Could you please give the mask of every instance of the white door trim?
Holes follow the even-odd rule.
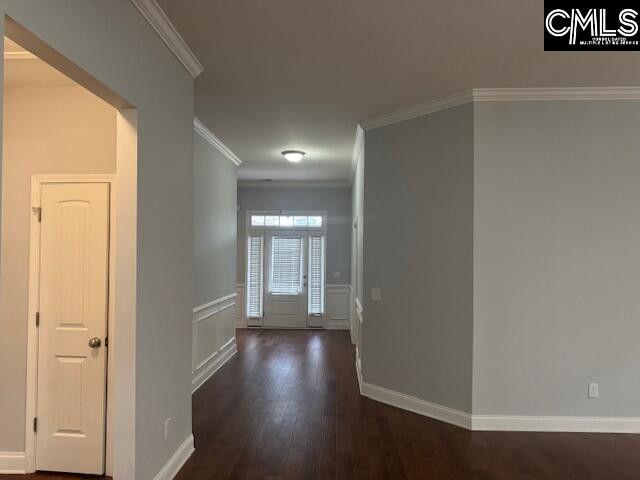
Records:
[[[36,434],[33,427],[33,420],[36,416],[37,410],[37,377],[38,355],[37,343],[38,333],[35,318],[38,307],[40,271],[39,266],[40,244],[40,230],[41,226],[35,208],[40,208],[41,185],[47,183],[110,183],[110,211],[109,250],[113,253],[115,244],[115,201],[116,197],[115,184],[115,174],[62,174],[60,175],[33,175],[31,182],[31,211],[29,257],[29,272],[27,334],[26,418],[25,425],[25,467],[26,473],[35,473],[36,457]],[[109,255],[109,274],[108,323],[107,329],[111,338],[114,325],[114,279],[115,255]],[[110,401],[111,393],[107,397],[106,451],[110,453],[111,445],[111,428]],[[112,368],[114,355],[108,354],[107,371],[108,392],[111,392]],[[111,455],[106,454],[107,470],[111,471]]]

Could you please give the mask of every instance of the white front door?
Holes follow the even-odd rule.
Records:
[[[301,328],[307,328],[307,278],[305,256],[306,251],[305,238],[300,232],[279,232],[266,234],[266,281],[264,323],[264,327]]]
[[[105,338],[107,329],[108,287],[109,205],[109,183],[47,183],[41,185],[40,280],[39,304],[36,469],[41,470],[94,474],[102,474],[104,470],[106,370]]]

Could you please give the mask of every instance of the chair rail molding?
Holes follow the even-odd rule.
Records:
[[[228,300],[230,300],[238,296],[238,292],[234,292],[206,303],[198,306],[193,309],[193,313],[197,313],[203,310],[205,310]]]
[[[191,75],[194,79],[203,72],[204,68],[198,59],[162,9],[155,0],[131,0],[131,2],[138,10],[161,39],[178,60]]]
[[[234,152],[230,149],[210,130],[196,117],[194,117],[193,122],[195,132],[199,134],[202,138],[224,155],[228,160],[236,166],[240,166],[242,162],[234,153]]]

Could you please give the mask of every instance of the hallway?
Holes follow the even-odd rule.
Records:
[[[640,447],[640,436],[603,434],[472,432],[375,402],[359,395],[354,365],[354,352],[346,331],[329,331],[238,330],[238,354],[193,396],[194,431],[196,450],[177,478],[181,480],[214,479],[419,479],[628,479],[637,478],[640,460],[635,453]]]
[[[325,479],[414,479],[499,480],[528,479],[578,480],[636,479],[639,463],[640,435],[494,432],[472,432],[376,402],[359,395],[353,360],[354,352],[346,331],[274,330],[238,330],[238,354],[197,391],[193,398],[196,451],[175,479],[181,480],[220,479],[302,480]],[[43,480],[96,479],[100,477],[40,473],[32,475],[4,476],[8,480],[37,478]]]

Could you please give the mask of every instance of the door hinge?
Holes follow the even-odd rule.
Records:
[[[37,432],[38,421],[37,417],[34,417],[33,422],[33,428],[34,432]]]
[[[109,344],[109,341],[108,336],[106,336],[104,341],[104,345],[106,349],[107,348]]]
[[[35,321],[36,327],[39,327],[40,323],[40,313],[38,312],[36,312],[35,317]]]
[[[42,211],[41,207],[33,207],[32,209],[34,214],[37,215],[38,219],[38,222],[41,222],[42,216]]]

